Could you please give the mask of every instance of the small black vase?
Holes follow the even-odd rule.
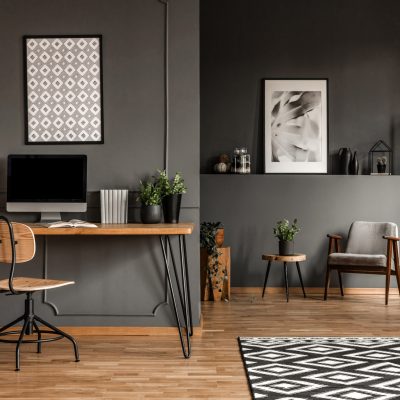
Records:
[[[352,175],[358,175],[359,169],[359,163],[357,157],[357,152],[355,151],[349,165],[349,173]]]
[[[177,223],[179,222],[179,218],[181,203],[182,194],[172,194],[174,195],[169,195],[164,197],[162,201],[164,220],[165,223]]]
[[[352,155],[350,148],[340,148],[338,153],[339,161],[339,170],[340,174],[347,175],[349,174],[349,167],[351,159],[351,155]]]
[[[161,221],[161,205],[147,205],[149,206],[142,205],[140,212],[140,214],[141,220],[143,224],[153,224],[160,223]]]
[[[283,256],[292,255],[293,253],[293,242],[291,241],[279,241],[279,255]]]

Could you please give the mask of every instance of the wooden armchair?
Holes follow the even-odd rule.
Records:
[[[347,247],[345,252],[341,252],[340,243],[342,236],[336,235],[328,234],[329,242],[329,248],[325,284],[324,300],[327,300],[328,289],[330,282],[331,271],[336,270],[338,274],[341,295],[344,295],[341,273],[358,273],[386,275],[385,298],[385,303],[387,306],[389,292],[391,275],[395,275],[400,294],[400,279],[399,256],[398,243],[399,241],[397,225],[393,223],[381,223],[377,222],[355,221],[351,226],[349,231]]]

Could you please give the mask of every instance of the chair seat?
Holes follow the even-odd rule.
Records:
[[[16,291],[21,292],[31,292],[56,288],[68,285],[74,284],[74,281],[65,281],[59,280],[43,279],[27,277],[15,277],[13,280],[13,286]],[[9,290],[9,283],[8,279],[0,280],[0,290]]]
[[[328,257],[328,264],[331,265],[354,266],[355,267],[386,267],[386,255],[376,254],[372,255],[368,254],[341,253],[331,253]]]

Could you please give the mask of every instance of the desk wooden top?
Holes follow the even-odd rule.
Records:
[[[131,235],[187,235],[192,233],[194,228],[194,223],[165,224],[164,223],[156,224],[141,224],[137,223],[121,224],[96,224],[99,228],[72,228],[68,227],[60,228],[47,228],[42,225],[29,223],[27,225],[31,227],[35,235],[114,235],[124,236]]]

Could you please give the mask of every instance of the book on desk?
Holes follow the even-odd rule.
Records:
[[[48,228],[99,228],[96,224],[76,219],[72,219],[68,221],[57,221],[45,224],[42,224]]]

